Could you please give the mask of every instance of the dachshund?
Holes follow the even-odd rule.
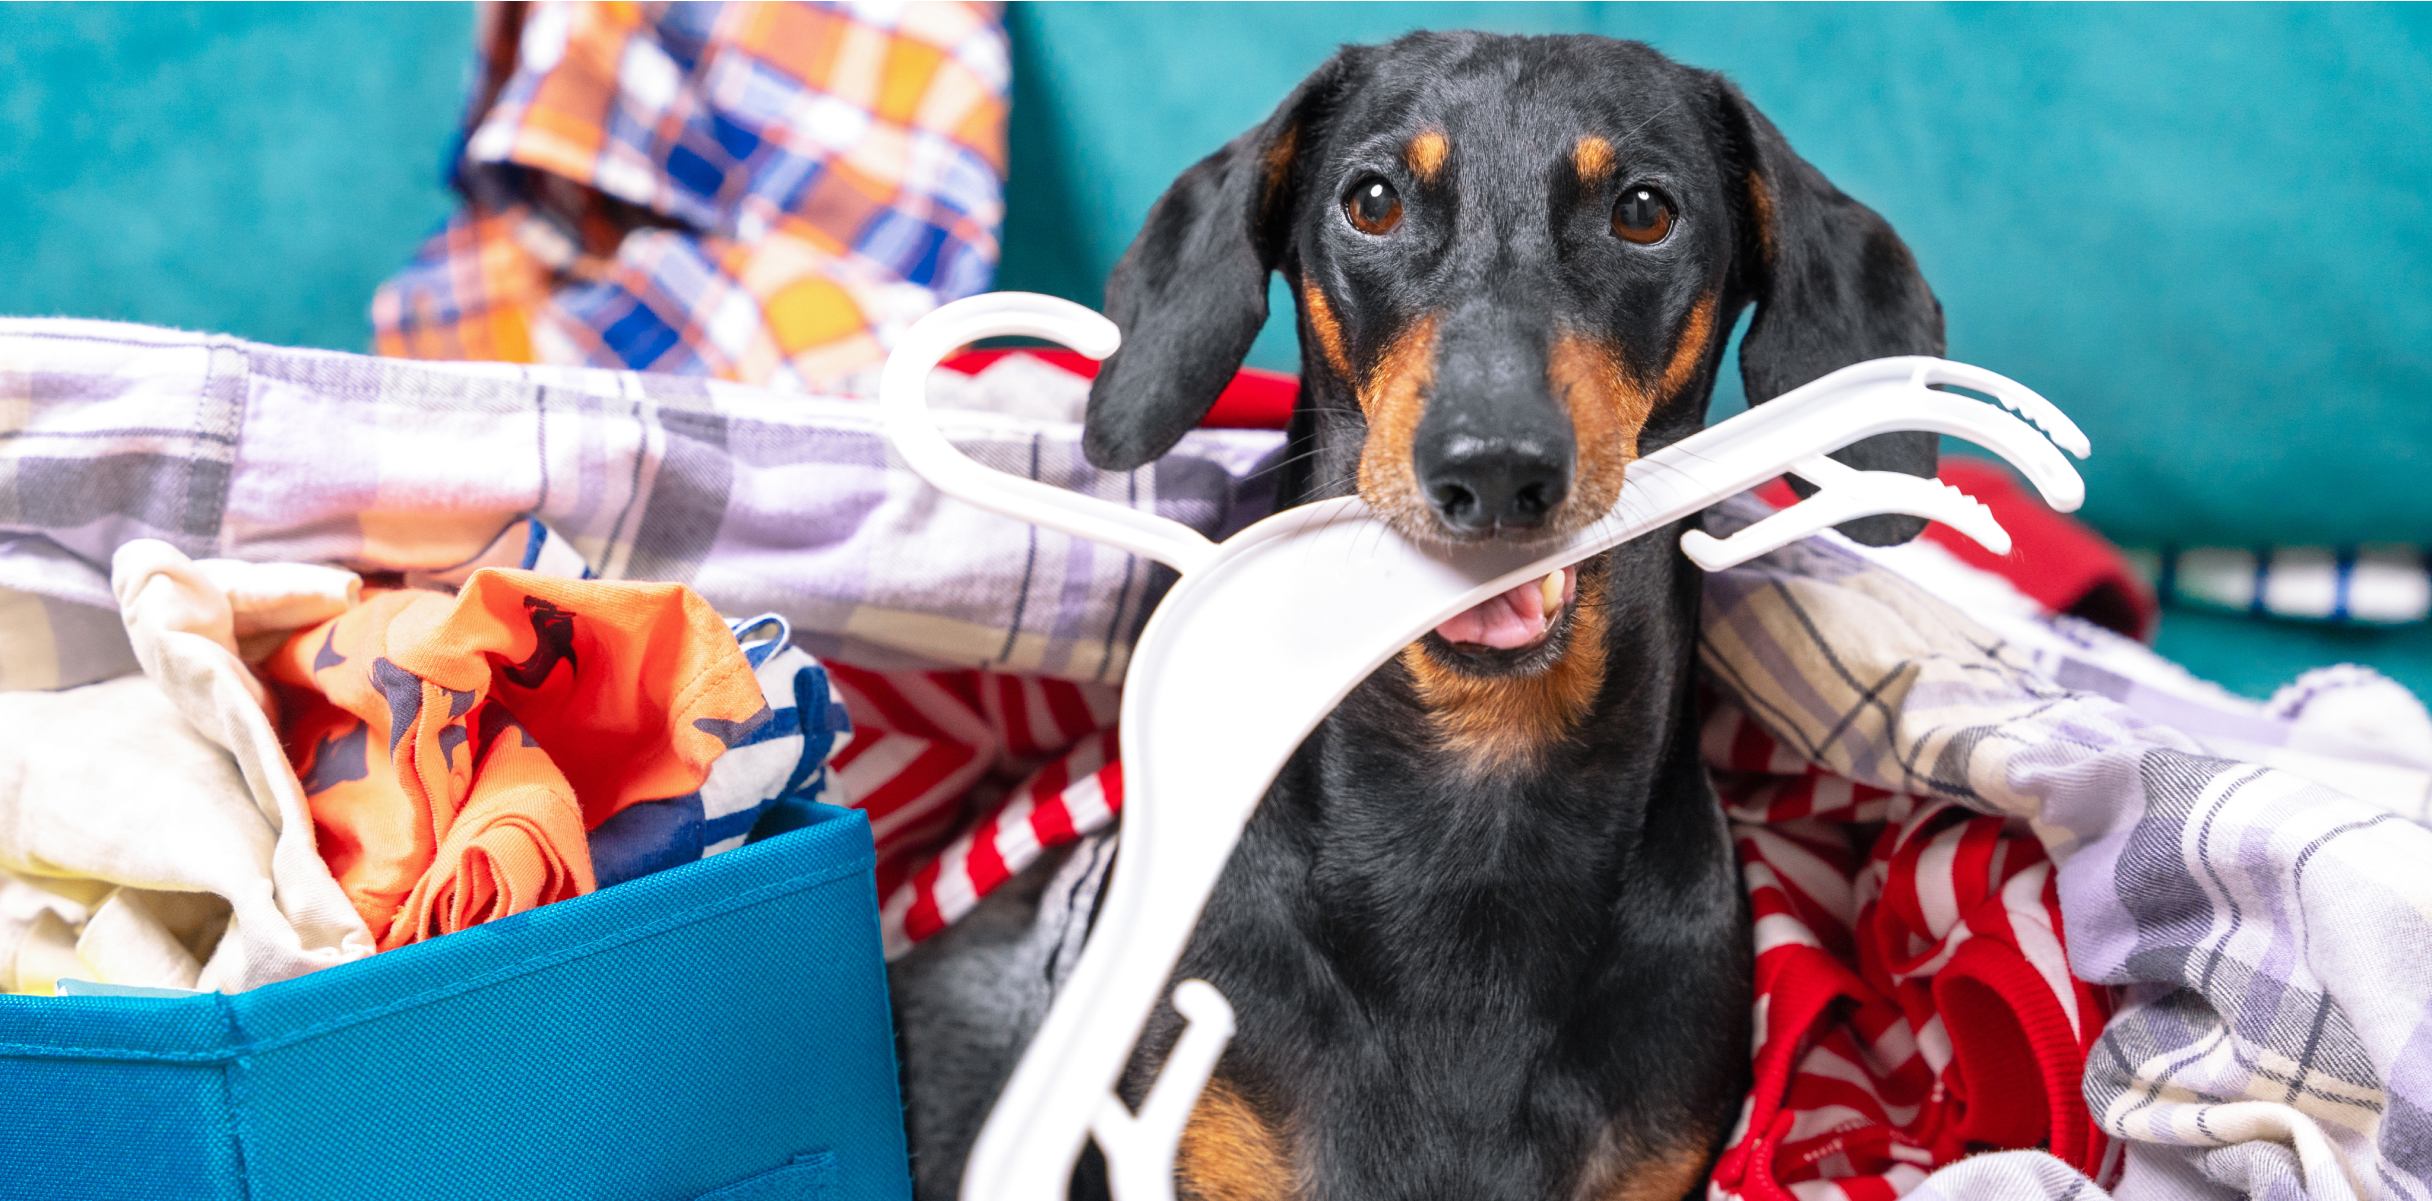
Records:
[[[1190,1118],[1175,1164],[1178,1196],[1196,1201],[1671,1201],[1699,1191],[1749,1086],[1753,960],[1751,920],[1727,827],[1699,756],[1695,653],[1702,576],[1676,549],[1686,524],[1654,532],[1459,613],[1385,663],[1306,739],[1271,786],[1221,877],[1173,979],[1206,978],[1232,1002],[1239,1028]],[[1206,413],[1266,320],[1269,274],[1280,271],[1294,298],[1304,371],[1279,479],[1279,506],[1354,493],[1404,537],[1435,544],[1548,543],[1604,515],[1637,456],[1700,430],[1729,334],[1747,305],[1756,309],[1739,351],[1747,397],[1757,404],[1854,361],[1943,352],[1942,312],[1903,242],[1880,216],[1832,186],[1724,76],[1683,66],[1640,43],[1593,37],[1424,33],[1336,53],[1260,124],[1184,172],[1157,202],[1109,280],[1106,310],[1124,336],[1091,388],[1083,447],[1098,468],[1127,471],[1161,456]],[[1904,432],[1865,440],[1833,456],[1855,467],[1934,474],[1935,438]],[[1183,1024],[1161,1004],[1118,1089],[1137,1105]],[[1843,532],[1877,546],[1915,536],[1921,520],[1884,515],[1850,522]],[[1075,1195],[1104,1187],[1086,1156]]]

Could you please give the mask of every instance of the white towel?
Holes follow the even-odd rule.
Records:
[[[138,540],[118,550],[112,583],[142,674],[60,692],[0,694],[0,726],[12,734],[0,747],[0,867],[62,898],[57,906],[20,900],[21,922],[0,914],[0,949],[9,949],[7,985],[44,992],[62,975],[141,986],[237,991],[371,954],[372,938],[319,857],[304,796],[277,737],[271,698],[239,657],[239,644],[265,651],[285,631],[316,622],[348,608],[360,587],[353,574],[328,568],[190,560],[163,542]],[[75,939],[76,964],[61,962],[57,944],[91,882],[120,886],[87,907]]]

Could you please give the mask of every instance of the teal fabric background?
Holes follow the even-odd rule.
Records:
[[[2093,437],[2087,518],[2125,544],[2432,541],[2432,184],[2432,9],[2423,6],[1443,4],[1011,5],[1016,75],[1007,239],[1000,283],[1099,302],[1104,275],[1172,176],[1261,117],[1339,42],[1384,40],[1419,25],[1641,37],[1685,62],[1729,72],[1819,168],[1887,216],[1909,241],[1948,310],[1951,354],[2015,376],[2061,403]],[[115,317],[351,351],[367,347],[369,295],[451,207],[440,173],[457,125],[473,15],[467,5],[0,5],[0,313]],[[2365,660],[2432,693],[2432,628],[2338,632],[2173,612],[2160,645],[2204,675],[2257,694],[2322,661]],[[1251,357],[1258,365],[1297,369],[1288,319],[1277,318]],[[1727,367],[1716,410],[1739,407],[1736,369]]]
[[[1016,97],[1007,253],[1000,283],[1100,301],[1103,278],[1162,189],[1180,170],[1257,121],[1340,43],[1385,40],[1416,27],[1595,33],[1646,40],[1679,60],[1728,73],[1827,177],[1886,216],[1908,241],[1947,310],[1950,354],[2013,376],[2060,403],[2092,437],[2087,516],[2123,542],[2297,543],[2432,538],[2432,201],[2432,7],[1477,4],[1421,5],[1015,5]],[[1254,363],[1298,369],[1280,291]]]
[[[2432,541],[2432,6],[1442,4],[1014,4],[1009,11],[1016,65],[1008,228],[1000,286],[1047,291],[1091,303],[1153,200],[1179,171],[1259,120],[1339,43],[1383,41],[1417,27],[1591,33],[1645,40],[1681,61],[1730,74],[1812,163],[1900,230],[1947,308],[1950,355],[2017,377],[2063,406],[2091,436],[2086,519],[2126,545]],[[2339,630],[2175,610],[2165,617],[2159,648],[2206,677],[2259,697],[2306,668],[2347,659],[2372,664],[2432,696],[2432,627]],[[1288,297],[1276,284],[1253,364],[1297,371]],[[1734,361],[1717,387],[1717,416],[1744,408]]]
[[[366,351],[370,293],[453,208],[441,176],[460,120],[474,15],[470,4],[10,4],[0,10],[0,314],[99,317],[229,333],[273,343]]]

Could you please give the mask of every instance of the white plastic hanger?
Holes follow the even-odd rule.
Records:
[[[1631,463],[1615,506],[1601,519],[1557,545],[1437,547],[1410,542],[1348,497],[1282,511],[1218,544],[1171,520],[987,468],[957,451],[928,419],[925,377],[951,351],[985,337],[1019,335],[1049,339],[1101,360],[1120,342],[1114,324],[1081,305],[1031,293],[993,293],[945,305],[909,330],[885,366],[880,391],[887,431],[905,462],[943,493],[1001,514],[1154,558],[1182,572],[1137,641],[1119,714],[1126,789],[1121,852],[1084,952],[993,1109],[964,1170],[962,1201],[1062,1201],[1077,1154],[1093,1135],[1104,1153],[1116,1201],[1171,1201],[1174,1154],[1189,1113],[1233,1030],[1232,1009],[1210,984],[1183,981],[1171,998],[1188,1025],[1136,1115],[1112,1090],[1250,814],[1287,757],[1352,688],[1396,652],[1450,617],[1493,596],[1790,472],[1819,487],[1817,494],[1721,540],[1696,530],[1682,535],[1682,551],[1707,571],[1729,567],[1858,516],[1896,512],[1945,522],[2001,554],[2011,541],[1985,508],[1950,486],[1900,473],[1855,470],[1823,456],[1871,434],[1915,429],[1964,438],[2013,462],[2056,510],[2074,511],[2084,499],[2082,481],[2054,443],[2083,458],[2087,439],[2055,406],[2024,386],[1979,368],[1928,357],[1881,358],[1839,370]],[[1990,394],[2020,417],[1930,385],[1953,384]]]

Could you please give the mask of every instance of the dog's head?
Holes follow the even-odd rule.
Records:
[[[1106,308],[1125,338],[1092,389],[1084,447],[1097,466],[1126,471],[1162,454],[1202,417],[1241,362],[1265,318],[1268,274],[1280,269],[1297,296],[1305,385],[1293,441],[1311,494],[1358,493],[1407,536],[1430,541],[1555,538],[1596,519],[1612,504],[1640,447],[1671,442],[1701,426],[1718,357],[1743,305],[1759,306],[1740,353],[1748,399],[1759,403],[1841,366],[1884,355],[1941,353],[1942,313],[1904,245],[1879,216],[1834,188],[1725,78],[1675,63],[1643,44],[1601,38],[1415,34],[1385,46],[1345,48],[1301,84],[1266,121],[1183,173],[1158,202],[1110,280]],[[1859,466],[1933,474],[1936,441],[1928,434],[1872,438],[1836,456]],[[1851,522],[1847,532],[1878,545],[1911,537],[1923,523],[1897,516]]]

